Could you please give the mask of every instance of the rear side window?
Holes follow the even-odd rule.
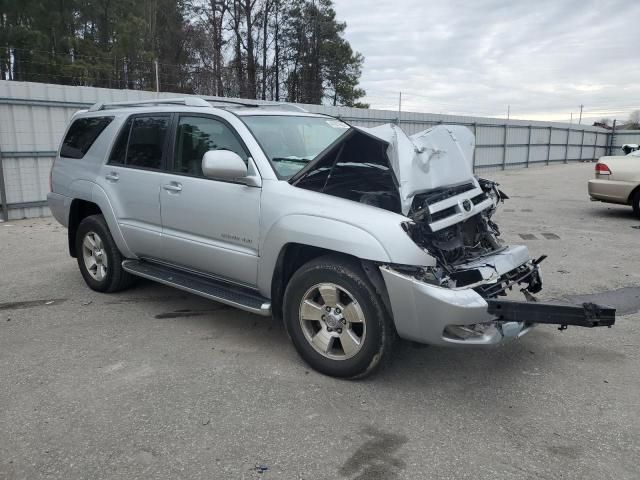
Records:
[[[158,169],[162,168],[162,162],[170,120],[170,116],[142,116],[129,118],[123,127],[117,139],[110,156],[109,163],[122,165],[135,168]]]
[[[114,117],[96,117],[92,118],[82,118],[75,120],[69,129],[61,147],[60,156],[62,157],[80,159],[84,156],[104,129],[110,124]]]

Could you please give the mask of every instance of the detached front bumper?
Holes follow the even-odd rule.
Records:
[[[502,284],[502,290],[518,284],[519,275],[512,272],[531,271],[537,281],[528,284],[527,291],[541,286],[536,262],[527,260],[522,263],[527,247],[511,247],[503,252],[484,258],[484,265],[478,264],[480,271],[478,275],[489,278],[487,284],[475,284],[475,290],[471,287],[454,289],[432,285],[387,266],[380,267],[389,297],[395,324],[399,336],[406,339],[433,345],[464,345],[487,346],[495,345],[507,340],[521,337],[539,323],[557,325],[563,331],[568,325],[592,328],[605,326],[610,327],[615,324],[615,308],[591,303],[579,305],[546,302],[501,300],[495,298]],[[490,272],[481,270],[485,266],[490,266],[495,277],[491,278]],[[479,292],[486,296],[487,300]]]
[[[487,346],[499,344],[506,339],[517,338],[528,332],[534,325],[523,322],[496,322],[497,317],[488,313],[488,302],[471,288],[454,290],[421,282],[413,277],[398,272],[385,265],[380,268],[388,292],[397,332],[401,338],[433,345],[466,345]],[[463,334],[466,326],[474,326],[484,324],[481,329],[465,338]]]

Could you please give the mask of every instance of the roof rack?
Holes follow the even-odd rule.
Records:
[[[256,107],[262,106],[260,105],[262,104],[252,103],[250,101],[236,100],[230,100],[215,98],[201,97],[201,99],[206,101],[212,104],[218,103],[233,106]]]
[[[278,102],[260,103],[253,103],[250,101],[221,99],[217,98],[197,97],[162,98],[147,100],[143,100],[119,102],[100,102],[96,103],[89,108],[90,112],[115,108],[145,106],[160,105],[181,105],[195,107],[205,107],[220,106],[221,108],[228,107],[252,107],[250,108],[278,107],[284,110],[307,112],[305,109],[296,105]]]
[[[291,104],[279,102],[274,102],[252,103],[258,100],[249,101],[239,100],[229,100],[225,99],[213,98],[201,97],[205,100],[213,104],[219,103],[220,104],[227,104],[231,107],[238,106],[258,108],[279,107],[284,110],[295,111],[307,112],[308,111],[299,106]]]
[[[96,111],[105,110],[111,108],[129,107],[153,105],[181,105],[199,107],[211,107],[210,103],[203,99],[198,97],[183,97],[181,98],[164,98],[149,100],[144,100],[120,102],[115,102],[107,103],[99,102],[90,107],[88,111]]]

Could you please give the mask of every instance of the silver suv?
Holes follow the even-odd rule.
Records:
[[[291,105],[250,105],[191,97],[122,104],[98,104],[73,116],[52,169],[49,205],[55,218],[67,228],[69,249],[90,289],[111,293],[129,287],[134,277],[143,277],[260,315],[280,316],[298,352],[314,369],[329,375],[353,378],[368,374],[389,356],[396,336],[426,344],[488,346],[525,335],[535,323],[591,326],[613,324],[614,310],[596,305],[572,306],[498,299],[517,285],[529,299],[541,288],[539,261],[530,259],[526,246],[505,246],[498,240],[499,230],[491,217],[505,196],[494,182],[474,177],[471,166],[475,137],[463,126],[438,126],[409,137],[395,125],[359,129],[333,117],[309,113]]]

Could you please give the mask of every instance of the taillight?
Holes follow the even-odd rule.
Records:
[[[607,165],[603,163],[596,163],[595,168],[596,174],[605,175],[610,175],[611,171]]]

